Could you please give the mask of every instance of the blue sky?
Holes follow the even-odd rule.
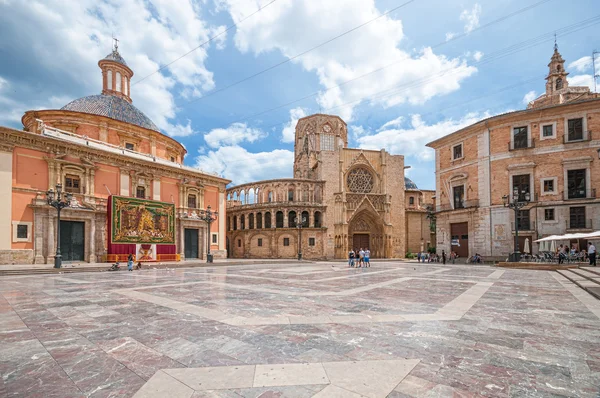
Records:
[[[593,86],[590,58],[593,48],[600,49],[599,20],[589,20],[600,13],[597,0],[575,0],[567,7],[559,0],[318,0],[211,0],[185,1],[149,0],[97,1],[32,1],[2,0],[0,10],[0,124],[20,128],[20,118],[27,109],[57,109],[76,98],[101,92],[101,74],[96,62],[110,52],[112,34],[120,39],[119,50],[135,73],[131,88],[133,103],[153,119],[163,132],[181,141],[187,149],[186,164],[223,175],[237,183],[292,176],[293,128],[298,117],[319,112],[337,114],[349,123],[349,146],[371,149],[385,148],[392,153],[405,155],[409,176],[423,189],[435,188],[433,151],[423,146],[428,142],[489,115],[522,108],[544,90],[544,78],[553,48],[553,32],[557,32],[559,49],[565,59],[571,84]],[[374,18],[371,22],[302,56],[296,56]],[[160,69],[216,35],[220,36],[156,73]],[[279,66],[246,81],[238,82],[282,62]],[[221,34],[229,25],[241,21],[238,26]]]

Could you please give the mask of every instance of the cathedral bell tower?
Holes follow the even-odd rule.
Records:
[[[555,40],[554,51],[549,64],[548,63],[549,71],[548,75],[546,78],[547,81],[546,86],[546,95],[552,95],[557,94],[558,91],[568,87],[567,75],[569,74],[565,71],[564,64],[564,60],[561,55],[558,51],[558,47]]]
[[[101,68],[103,80],[102,91],[102,95],[111,95],[119,97],[131,103],[132,101],[130,95],[130,82],[134,73],[127,65],[124,59],[118,52],[118,39],[113,39],[115,41],[112,52],[98,62],[98,66]]]
[[[341,148],[347,148],[347,126],[345,122],[337,116],[319,114],[315,114],[301,119],[297,122],[295,133],[295,148],[294,171],[294,178],[313,179],[317,180],[322,178],[322,171],[319,167],[323,156],[337,155]]]

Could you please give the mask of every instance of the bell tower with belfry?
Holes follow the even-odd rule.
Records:
[[[347,136],[347,126],[345,122],[337,116],[321,114],[316,114],[299,119],[296,128],[295,133],[294,178],[298,178],[318,180],[324,179],[323,161],[327,158],[335,157],[337,160],[341,148],[346,148],[348,143]]]
[[[546,87],[546,95],[552,95],[556,94],[559,90],[566,89],[568,86],[567,75],[569,74],[565,71],[564,64],[564,60],[561,55],[558,51],[558,48],[555,37],[554,52],[548,65],[549,69],[548,77],[547,75],[546,80],[547,80]]]

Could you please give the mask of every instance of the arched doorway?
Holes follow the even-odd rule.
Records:
[[[371,257],[376,258],[385,257],[384,245],[383,222],[378,215],[367,210],[363,210],[353,216],[349,224],[348,233],[348,250],[352,249],[356,250],[369,248],[371,252]]]

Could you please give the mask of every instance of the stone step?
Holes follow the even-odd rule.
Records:
[[[565,277],[579,287],[598,299],[600,299],[600,283],[590,280],[574,271],[572,268],[567,270],[557,270],[561,275]]]
[[[577,270],[573,270],[573,271],[582,276],[590,280],[595,282],[600,283],[600,275],[596,273],[590,272],[588,270],[582,269],[575,269]]]
[[[587,267],[581,267],[579,268],[589,272],[593,273],[599,276],[600,276],[600,269],[597,268],[599,267],[591,267],[585,266]]]

